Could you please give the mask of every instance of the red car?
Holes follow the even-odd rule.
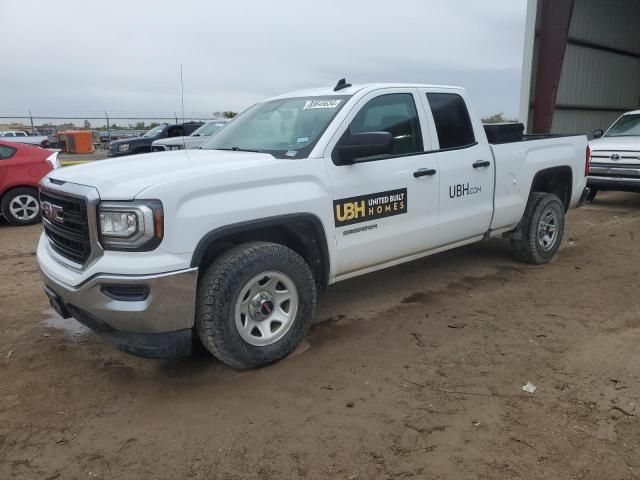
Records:
[[[40,220],[40,205],[38,197],[38,184],[42,178],[52,170],[59,167],[57,153],[43,148],[0,140],[0,212],[11,225],[26,225],[35,223]]]

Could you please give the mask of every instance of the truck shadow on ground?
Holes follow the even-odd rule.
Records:
[[[319,293],[315,317],[306,340],[292,356],[312,354],[322,355],[315,347],[331,342],[334,329],[348,323],[355,325],[351,332],[357,336],[359,328],[368,328],[361,322],[361,327],[357,326],[358,321],[374,317],[379,313],[405,304],[414,303],[437,305],[444,296],[458,293],[465,294],[477,284],[492,281],[500,282],[503,276],[514,270],[519,271],[535,267],[519,264],[510,256],[509,241],[501,239],[474,244],[340,282],[329,287],[327,291]],[[178,360],[161,361],[158,365],[159,371],[169,376],[184,376],[203,374],[213,375],[213,381],[236,378],[250,372],[240,372],[225,366],[195,342],[194,354],[190,357]],[[340,328],[342,336],[345,330]]]

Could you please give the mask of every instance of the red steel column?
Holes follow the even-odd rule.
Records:
[[[540,11],[541,20],[539,30],[536,81],[534,96],[532,133],[545,134],[550,132],[557,94],[568,37],[570,24],[575,0],[538,0],[542,3]]]

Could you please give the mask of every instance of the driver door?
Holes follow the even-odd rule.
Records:
[[[324,156],[333,192],[333,210],[336,238],[337,255],[336,276],[343,277],[358,271],[375,267],[427,251],[437,245],[439,187],[437,156],[424,152],[432,148],[424,112],[414,89],[390,88],[372,92],[361,99],[354,107],[329,143]],[[392,133],[392,144],[389,152],[347,165],[336,162],[336,147],[350,135],[381,131]]]

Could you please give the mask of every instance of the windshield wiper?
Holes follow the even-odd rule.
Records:
[[[249,152],[256,153],[265,153],[259,150],[245,149],[235,146],[232,147],[228,148],[216,148],[213,150],[233,151]]]

